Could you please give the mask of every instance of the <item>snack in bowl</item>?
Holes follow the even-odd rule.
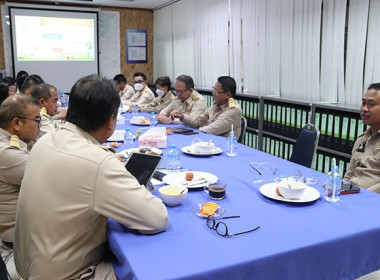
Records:
[[[196,150],[200,153],[211,153],[215,146],[216,145],[212,142],[197,142],[195,145]]]
[[[193,172],[187,172],[186,175],[186,180],[188,181],[192,181],[194,177],[194,176]]]
[[[150,123],[150,119],[148,118],[146,118],[140,121],[142,122],[139,123],[144,124],[149,124]]]
[[[208,216],[213,215],[218,208],[218,205],[216,203],[212,202],[206,202],[200,210],[200,213],[203,215]]]
[[[182,201],[186,198],[188,191],[188,190],[185,186],[177,185],[168,185],[162,187],[158,189],[160,197],[165,204],[169,206],[176,206],[182,203]]]
[[[290,181],[286,179],[283,179],[278,185],[278,190],[282,197],[289,199],[299,199],[303,194],[305,190],[306,186],[304,183],[295,181]],[[276,192],[277,194],[277,189]]]

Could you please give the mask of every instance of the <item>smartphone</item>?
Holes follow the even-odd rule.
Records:
[[[360,191],[360,187],[353,185],[349,183],[342,183],[341,188],[341,195],[356,193],[359,193]]]
[[[194,131],[190,131],[188,132],[183,132],[182,135],[189,135],[198,134],[198,132]]]

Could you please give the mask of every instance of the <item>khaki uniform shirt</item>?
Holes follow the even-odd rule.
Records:
[[[343,179],[344,180],[351,183],[375,192],[380,193],[380,131],[379,131],[372,135],[370,129],[361,134],[357,139],[352,150],[352,155],[349,167]]]
[[[241,132],[241,121],[242,111],[240,106],[237,101],[231,98],[227,104],[220,106],[214,104],[210,107],[202,114],[196,117],[185,115],[182,121],[186,125],[196,128],[204,132],[216,135],[220,135],[226,137],[228,137],[231,130],[231,124],[233,124],[235,134],[238,139]]]
[[[53,118],[49,115],[47,113],[45,108],[44,107],[40,109],[41,120],[41,124],[40,131],[38,137],[39,138],[45,134],[50,131],[55,131],[59,129],[61,127],[58,125],[58,121],[53,120]]]
[[[140,106],[143,104],[148,104],[155,98],[154,93],[150,90],[148,86],[145,86],[142,90],[135,93],[129,100],[123,101],[122,102],[123,104],[128,105],[136,105]]]
[[[159,113],[165,108],[173,101],[174,97],[171,91],[169,91],[164,95],[166,96],[161,96],[157,97],[151,102],[148,104],[143,104],[139,107],[141,112],[154,112],[157,114]]]
[[[129,100],[135,93],[135,92],[132,86],[131,86],[127,84],[126,85],[123,90],[119,92],[120,98],[121,96],[121,101]]]
[[[177,97],[175,97],[173,101],[164,109],[160,112],[160,114],[164,114],[168,117],[172,111],[177,110],[181,113],[182,113],[189,116],[195,117],[201,114],[206,110],[207,106],[207,104],[205,98],[196,91],[194,89],[193,91],[189,98],[183,102]]]
[[[20,187],[24,174],[25,167],[28,157],[28,153],[26,149],[26,145],[23,141],[19,140],[17,136],[13,136],[8,132],[0,128],[0,239],[9,242],[14,242],[14,228],[16,216],[16,211]]]
[[[102,148],[92,136],[72,123],[66,122],[60,130],[46,134],[36,142],[29,156],[21,189],[17,211],[15,239],[15,262],[17,271],[23,279],[76,279],[87,271],[89,267],[98,264],[102,259],[105,253],[106,243],[106,229],[108,216],[129,228],[137,230],[143,233],[155,233],[165,230],[168,224],[168,213],[161,200],[150,193],[126,170],[122,163],[117,160],[114,154]]]

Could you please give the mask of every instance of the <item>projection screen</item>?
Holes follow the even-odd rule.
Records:
[[[99,73],[98,52],[98,16],[97,12],[90,12],[63,10],[53,10],[29,8],[9,7],[11,26],[13,66],[15,76],[19,70],[24,70],[31,74],[38,74],[48,83],[53,85],[63,92],[69,92],[73,84],[80,78],[87,75]]]

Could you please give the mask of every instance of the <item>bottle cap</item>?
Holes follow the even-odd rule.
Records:
[[[176,149],[176,144],[171,144],[170,147],[172,149]]]
[[[126,128],[126,132],[129,132],[130,130],[130,128]]]
[[[151,112],[151,115],[155,115],[155,112]]]

